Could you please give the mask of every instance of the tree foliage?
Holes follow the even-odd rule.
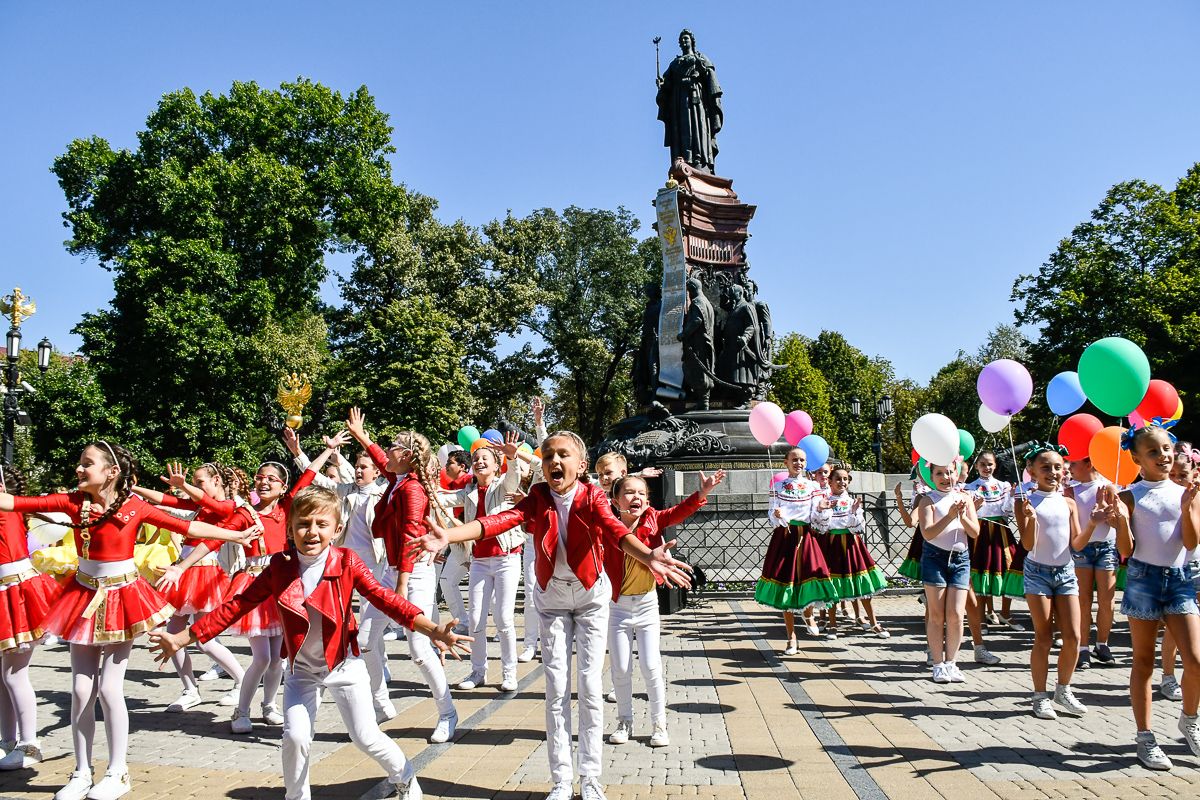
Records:
[[[773,362],[782,367],[773,376],[770,400],[779,405],[786,413],[795,410],[804,410],[813,418],[814,431],[827,439],[833,453],[845,452],[845,444],[839,437],[836,421],[830,407],[830,390],[829,383],[823,374],[814,367],[809,356],[811,341],[799,334],[789,333],[780,340]]]

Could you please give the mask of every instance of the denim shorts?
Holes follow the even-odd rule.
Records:
[[[1089,543],[1080,551],[1071,550],[1075,568],[1108,571],[1116,571],[1119,559],[1114,541],[1099,541]]]
[[[1192,563],[1180,568],[1155,566],[1130,558],[1127,565],[1126,582],[1121,609],[1127,617],[1145,620],[1159,620],[1165,615],[1200,615],[1200,610],[1196,598],[1196,575]]]
[[[1050,597],[1061,596],[1078,596],[1079,592],[1078,582],[1073,565],[1055,566],[1041,564],[1027,557],[1024,562],[1023,572],[1024,576],[1024,594]]]
[[[921,562],[921,582],[926,585],[966,589],[970,587],[970,557],[968,550],[948,551],[924,541]]]

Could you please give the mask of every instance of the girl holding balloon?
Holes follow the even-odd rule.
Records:
[[[1174,674],[1174,669],[1178,648],[1169,629],[1164,632],[1161,645],[1161,664],[1163,676],[1159,690],[1164,698],[1177,701],[1182,700],[1182,689]],[[1189,443],[1181,442],[1177,446],[1173,465],[1169,475],[1171,481],[1186,488],[1195,479],[1197,462],[1200,462],[1200,451],[1195,450]],[[1200,584],[1200,548],[1189,552],[1188,561],[1194,575]]]

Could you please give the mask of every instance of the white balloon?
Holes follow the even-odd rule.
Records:
[[[978,417],[980,424],[987,433],[997,433],[1007,427],[1010,421],[1010,416],[997,413],[993,411],[985,405],[981,404],[978,413]]]
[[[448,455],[458,448],[454,445],[447,443],[438,449],[436,455],[442,469],[445,469],[448,461]]]
[[[931,464],[948,465],[959,456],[959,437],[957,425],[943,414],[929,413],[917,419],[912,426],[911,439],[913,447],[921,457]]]

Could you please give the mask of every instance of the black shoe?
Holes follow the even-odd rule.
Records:
[[[1117,662],[1107,644],[1097,644],[1094,648],[1092,652],[1097,661],[1105,665],[1111,665]]]
[[[1075,670],[1083,670],[1091,668],[1091,653],[1087,650],[1083,650],[1079,652]]]

